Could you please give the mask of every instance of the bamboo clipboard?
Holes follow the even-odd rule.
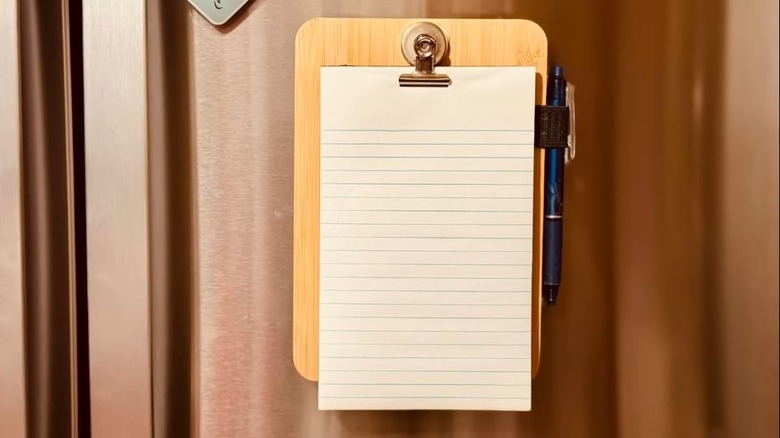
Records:
[[[401,37],[407,26],[420,21],[432,22],[446,31],[450,42],[449,58],[441,65],[464,66],[534,66],[536,70],[536,104],[543,104],[547,65],[547,39],[542,29],[535,23],[525,20],[441,19],[376,19],[320,18],[306,22],[299,30],[295,42],[295,76],[294,211],[293,358],[296,369],[305,379],[318,381],[319,337],[319,227],[320,67],[344,65],[357,66],[408,66],[401,51]],[[534,160],[534,199],[532,305],[532,374],[536,376],[540,361],[541,335],[541,259],[542,202],[544,150],[536,148]]]

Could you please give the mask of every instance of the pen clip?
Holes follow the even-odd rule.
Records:
[[[573,84],[567,82],[566,89],[566,101],[569,108],[569,122],[568,149],[566,157],[566,162],[573,161],[576,154],[576,141],[575,130],[576,126],[575,121],[575,105],[574,94],[575,88]]]

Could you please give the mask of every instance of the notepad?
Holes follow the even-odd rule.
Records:
[[[436,71],[450,75],[453,84],[445,88],[399,88],[398,75],[409,72],[410,67],[322,67],[321,78],[319,408],[325,410],[380,409],[531,410],[531,303],[535,69],[531,67],[438,67]]]

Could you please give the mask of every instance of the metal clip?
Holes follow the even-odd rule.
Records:
[[[576,135],[575,105],[574,94],[575,88],[573,84],[567,82],[567,87],[566,92],[567,96],[567,104],[569,107],[569,125],[568,148],[566,159],[567,163],[574,160],[576,153]]]
[[[404,35],[402,49],[407,61],[416,66],[413,74],[402,74],[399,78],[399,85],[403,87],[448,87],[452,82],[448,75],[435,73],[434,69],[436,64],[441,61],[448,50],[447,38],[439,27],[431,23],[418,23],[409,27]]]

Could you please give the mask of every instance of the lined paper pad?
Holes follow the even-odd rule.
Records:
[[[436,68],[454,80],[449,88],[399,88],[398,76],[412,67],[323,67],[321,73],[321,136],[319,409],[418,409],[531,410],[531,282],[533,185],[534,67],[462,67]]]

